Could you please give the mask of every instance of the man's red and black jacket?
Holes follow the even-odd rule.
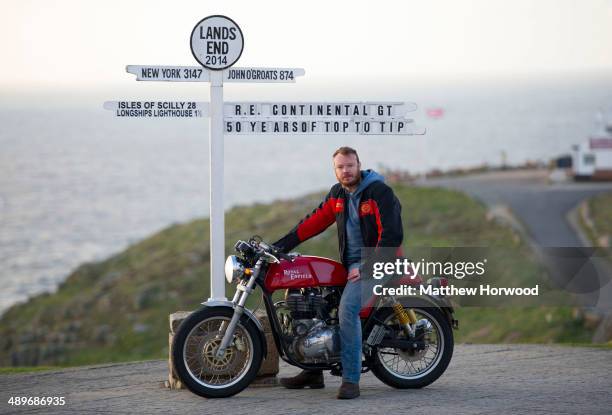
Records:
[[[403,229],[401,217],[401,205],[390,187],[381,181],[375,181],[362,191],[359,206],[360,229],[362,234],[364,247],[379,248],[397,248],[397,255],[401,255],[401,246],[403,239]],[[346,222],[348,203],[345,189],[338,182],[330,190],[321,204],[309,214],[304,217],[289,233],[273,244],[285,252],[289,252],[302,242],[322,232],[335,222],[337,224],[340,258],[345,266],[346,234]],[[362,261],[371,258],[362,258]]]

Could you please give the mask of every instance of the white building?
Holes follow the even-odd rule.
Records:
[[[597,180],[612,180],[612,124],[609,124],[598,133],[591,136],[586,142],[573,146],[572,159],[572,166],[573,174],[576,179]]]

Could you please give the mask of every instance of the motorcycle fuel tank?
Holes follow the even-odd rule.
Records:
[[[279,289],[298,288],[320,286],[344,286],[347,281],[347,272],[342,264],[327,258],[312,256],[297,256],[293,262],[283,260],[279,263],[271,264],[266,275],[265,284],[267,290],[271,292]]]

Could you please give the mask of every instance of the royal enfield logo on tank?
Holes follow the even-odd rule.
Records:
[[[307,279],[311,278],[310,272],[299,269],[284,269],[283,272],[284,276],[290,278],[290,280],[301,279]]]

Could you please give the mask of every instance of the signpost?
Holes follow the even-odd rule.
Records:
[[[133,117],[160,118],[175,117],[182,118],[201,117],[208,116],[209,110],[208,102],[186,101],[106,101],[103,108],[114,111],[117,117]]]
[[[210,82],[210,72],[202,67],[192,66],[182,66],[128,65],[126,68],[127,72],[137,76],[137,81],[162,81],[185,82]],[[223,71],[223,82],[251,82],[274,83],[294,83],[296,77],[304,75],[304,69],[300,68],[261,68],[257,67],[251,68],[230,68]]]
[[[303,68],[245,67],[232,67],[241,56],[244,46],[243,34],[239,26],[226,16],[214,15],[203,19],[192,29],[190,41],[192,54],[201,66],[179,66],[127,65],[126,72],[136,75],[136,81],[210,82],[210,103],[191,101],[107,101],[103,107],[114,112],[117,117],[139,117],[156,118],[175,117],[184,118],[209,116],[210,236],[210,277],[211,281],[210,300],[225,300],[224,255],[223,160],[224,156],[223,139],[225,134],[266,134],[287,135],[310,134],[393,135],[421,135],[426,131],[416,126],[411,118],[406,118],[408,112],[417,110],[415,103],[391,102],[223,102],[223,82],[292,83],[305,73]]]
[[[209,147],[210,187],[210,277],[211,283],[210,300],[225,299],[224,262],[224,218],[223,195],[224,182],[223,173],[224,146],[223,139],[223,74],[219,71],[230,67],[236,63],[242,54],[244,43],[242,31],[234,21],[224,16],[215,15],[204,18],[196,24],[192,31],[190,44],[192,53],[196,60],[205,68],[210,69],[210,124]]]
[[[224,114],[225,133],[230,134],[343,134],[376,135],[384,134],[395,135],[412,135],[425,132],[415,126],[412,119],[405,118],[405,113],[416,110],[416,105],[412,103],[391,102],[262,102],[244,103],[225,103]]]
[[[401,117],[406,115],[406,113],[416,110],[417,106],[413,103],[395,102],[249,102],[225,102],[225,117],[252,116],[298,117],[391,117]]]

